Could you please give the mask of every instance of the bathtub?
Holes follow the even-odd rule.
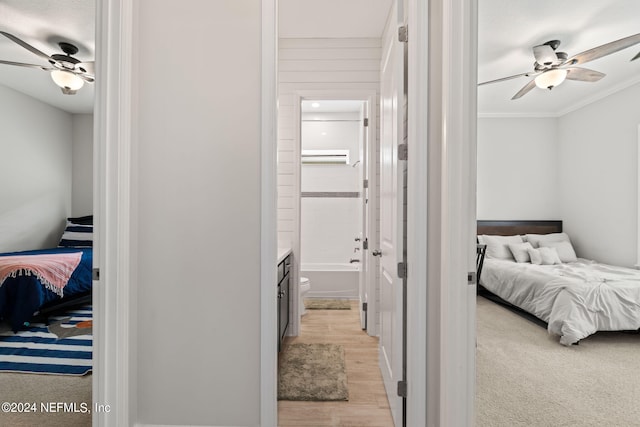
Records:
[[[300,276],[309,278],[311,288],[305,297],[313,298],[358,299],[360,265],[358,263],[332,264],[307,263],[301,265]]]

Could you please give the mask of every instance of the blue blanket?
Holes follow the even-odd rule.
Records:
[[[64,299],[45,288],[36,276],[20,276],[13,278],[8,278],[0,287],[0,318],[8,322],[14,332],[22,328],[41,308],[53,305],[63,300],[69,300],[90,292],[92,285],[92,248],[55,248],[51,249],[27,251],[0,254],[0,256],[19,255],[82,252],[82,257],[80,263],[73,273],[64,289]]]

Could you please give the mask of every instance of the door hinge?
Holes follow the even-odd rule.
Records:
[[[364,127],[368,127],[369,125],[369,120],[368,118],[364,118],[363,121],[363,125]]]
[[[369,187],[369,183],[368,179],[364,179],[363,182],[363,188],[365,188],[365,189]]]
[[[399,278],[407,278],[407,264],[403,262],[399,262],[397,266],[397,273]]]
[[[93,268],[92,271],[92,279],[93,281],[97,281],[100,280],[100,272],[99,268]]]
[[[470,272],[468,272],[468,285],[475,285],[477,281],[477,273],[474,271]]]
[[[368,309],[368,304],[367,302],[363,302],[362,305],[362,311],[366,312]]]
[[[407,387],[408,389],[407,382],[405,381],[398,381],[397,386],[397,393],[399,397],[401,397],[406,398],[407,396]]]
[[[406,143],[402,144],[399,144],[398,147],[397,152],[398,150],[397,156],[398,154],[398,160],[408,160],[408,147]]]
[[[368,250],[368,238],[365,238],[362,244],[363,248],[363,250]]]
[[[398,29],[398,39],[399,41],[404,43],[408,42],[408,30],[407,26],[400,26]]]

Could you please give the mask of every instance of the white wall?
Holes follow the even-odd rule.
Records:
[[[71,213],[72,139],[72,120],[71,115],[4,86],[0,86],[0,127],[2,134],[0,141],[0,150],[3,160],[0,172],[0,252],[17,250],[36,249],[56,246],[62,233],[66,217]]]
[[[560,204],[565,230],[570,234],[579,256],[631,267],[636,263],[637,213],[637,162],[638,126],[640,122],[640,110],[638,102],[640,98],[640,83],[630,87],[564,116],[558,119]]]
[[[259,426],[260,408],[260,246],[261,0],[212,1],[208,0],[169,1],[147,0],[136,2],[134,50],[135,105],[132,113],[137,151],[133,164],[133,204],[136,241],[132,256],[138,276],[135,282],[137,357],[130,371],[136,376],[137,423],[157,425]]]
[[[557,167],[558,161],[557,122],[555,118],[479,118],[478,123],[477,148],[477,218],[484,220],[509,220],[556,219],[561,218],[561,208],[559,204],[559,192]]]
[[[93,114],[74,114],[72,117],[72,136],[73,140],[72,157],[73,161],[72,180],[72,205],[71,216],[81,216],[93,214]]]
[[[557,118],[479,118],[478,123],[478,219],[562,219],[565,231],[569,234],[579,256],[617,265],[632,266],[637,263],[637,218],[638,126],[640,122],[640,109],[636,106],[640,95],[639,83]]]

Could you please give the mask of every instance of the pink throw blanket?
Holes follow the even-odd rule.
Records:
[[[0,287],[8,277],[27,276],[34,275],[39,279],[46,288],[63,298],[63,290],[73,272],[80,262],[82,256],[82,252],[77,253],[26,255],[4,256],[0,257]]]

